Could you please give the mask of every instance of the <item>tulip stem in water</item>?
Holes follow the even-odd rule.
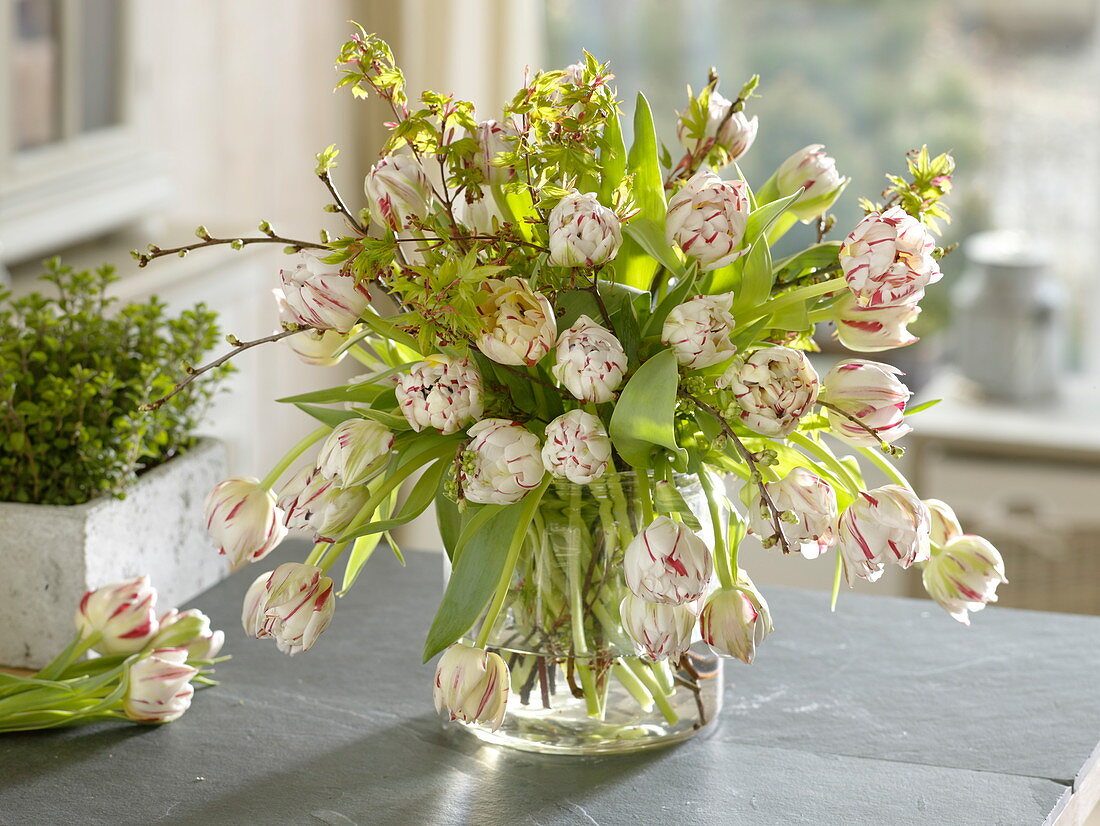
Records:
[[[291,464],[295,461],[311,446],[331,432],[331,428],[323,425],[310,433],[288,451],[284,456],[260,482],[260,487],[270,490]]]

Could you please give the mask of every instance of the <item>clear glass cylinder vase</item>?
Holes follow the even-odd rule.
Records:
[[[656,489],[652,480],[640,488],[635,474],[611,472],[588,486],[556,481],[547,488],[531,525],[502,609],[487,637],[487,646],[504,657],[511,673],[511,693],[504,722],[496,732],[482,724],[461,724],[484,741],[530,751],[567,754],[626,752],[660,746],[687,739],[715,720],[722,703],[722,662],[696,637],[690,650],[675,661],[652,662],[639,655],[621,623],[619,606],[627,592],[623,565],[626,546],[646,524],[644,515]],[[675,476],[671,483],[701,523],[698,535],[711,546],[714,516],[724,521],[716,504],[712,508],[695,476]],[[470,630],[469,641],[478,636],[481,623]]]

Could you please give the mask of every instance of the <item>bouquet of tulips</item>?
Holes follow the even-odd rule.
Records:
[[[310,531],[317,541],[307,559],[259,575],[245,600],[244,628],[292,653],[309,649],[333,618],[335,598],[351,587],[382,538],[401,556],[390,532],[434,506],[453,571],[426,643],[424,660],[440,654],[434,698],[452,718],[499,726],[511,691],[527,695],[538,681],[546,699],[546,663],[519,666],[500,635],[504,608],[552,653],[594,717],[613,677],[644,704],[665,704],[695,632],[719,655],[748,661],[773,625],[765,598],[738,563],[738,548],[748,533],[779,553],[812,558],[833,550],[839,580],[877,580],[888,566],[920,567],[930,595],[961,621],[993,599],[1005,572],[999,554],[985,539],[964,534],[947,504],[922,500],[889,460],[910,428],[899,370],[870,360],[846,359],[820,377],[810,362],[817,326],[830,323],[848,349],[869,353],[906,345],[926,287],[941,278],[936,238],[954,165],[950,156],[913,152],[905,176],[891,176],[881,204],[863,200],[864,218],[836,241],[829,211],[848,183],[819,144],[800,149],[754,189],[735,163],[753,146],[759,121],[746,115],[758,84],[754,76],[727,100],[714,74],[678,117],[679,160],[658,143],[649,104],[638,95],[628,149],[609,68],[591,56],[563,70],[533,73],[496,119],[479,120],[471,103],[431,91],[412,104],[388,45],[360,29],[340,51],[340,86],[390,105],[389,139],[365,181],[365,209],[349,208],[332,181],[338,151],[319,153],[317,171],[344,229],[313,242],[279,236],[266,220],[255,237],[218,239],[200,227],[196,244],[134,253],[140,263],[213,245],[282,244],[290,257],[277,292],[281,329],[248,343],[230,337],[235,352],[282,338],[303,361],[325,367],[353,357],[365,371],[353,381],[288,399],[320,425],[263,479],[234,477],[219,484],[206,501],[207,526],[217,545],[237,563],[262,560],[292,528]],[[801,223],[812,244],[776,260],[771,249]],[[625,638],[643,662],[624,664],[615,645]],[[865,462],[890,483],[871,489],[863,475]],[[555,539],[559,525],[572,533],[567,554]],[[684,495],[689,478],[702,496]]]
[[[144,576],[85,592],[75,614],[76,634],[51,663],[31,676],[0,673],[0,733],[62,727],[107,720],[124,720],[152,724],[172,722],[187,712],[197,686],[216,685],[210,676],[224,641],[224,633],[211,629],[209,618],[197,609],[167,611],[158,618],[155,610],[158,593]],[[90,651],[97,656],[82,659]]]

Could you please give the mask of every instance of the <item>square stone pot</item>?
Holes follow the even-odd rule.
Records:
[[[226,448],[221,442],[204,438],[193,449],[143,474],[122,500],[106,496],[74,507],[0,502],[0,664],[37,670],[59,653],[75,633],[74,618],[81,595],[87,590],[147,573],[158,594],[157,613],[186,605],[187,601],[228,575],[228,560],[216,552],[203,527],[203,500],[210,489],[227,475]]]

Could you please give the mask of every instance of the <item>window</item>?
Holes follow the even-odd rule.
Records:
[[[930,0],[919,3],[872,0],[773,0],[767,3],[731,3],[712,0],[547,0],[547,67],[573,63],[584,49],[611,63],[626,112],[632,112],[637,89],[648,93],[662,140],[676,156],[675,111],[686,103],[685,82],[699,90],[712,64],[721,71],[723,93],[732,98],[748,74],[761,74],[760,96],[748,109],[761,119],[757,141],[740,163],[750,181],[763,182],[787,155],[809,143],[823,142],[852,183],[837,209],[836,239],[860,217],[853,194],[875,198],[884,186],[883,172],[900,171],[903,153],[923,141],[935,152],[951,150],[959,164],[952,206],[955,219],[944,240],[964,242],[973,233],[990,228],[1026,230],[1053,250],[1052,269],[1082,300],[1074,302],[1075,362],[1088,368],[1090,316],[1096,312],[1097,192],[1100,188],[1100,109],[1095,80],[1100,69],[1096,0],[1052,0],[1039,6],[1019,0],[971,3]],[[930,290],[915,332],[926,339],[948,324],[951,290],[965,278],[965,256],[956,253],[944,261],[945,287]]]
[[[143,150],[134,118],[133,69],[129,62],[129,0],[0,0],[0,261],[21,261],[112,229],[135,218],[163,198],[165,181],[157,172],[150,153]]]

